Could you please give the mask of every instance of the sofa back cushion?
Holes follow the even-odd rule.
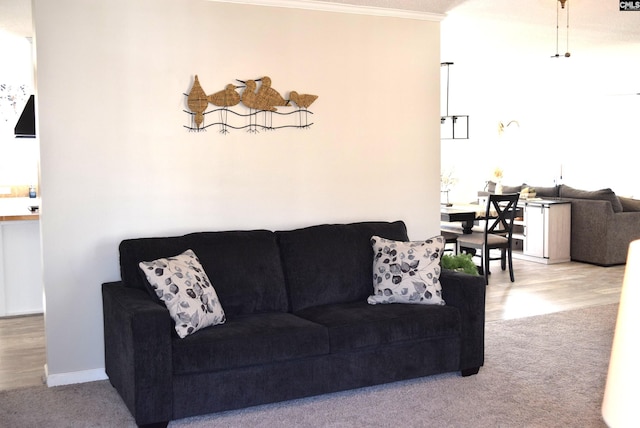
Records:
[[[640,200],[624,197],[619,197],[620,202],[623,208],[624,213],[625,212],[639,212],[640,210]]]
[[[276,232],[280,248],[286,282],[288,290],[291,310],[295,312],[309,307],[330,304],[351,302],[360,300],[365,301],[373,290],[372,268],[373,264],[373,252],[370,241],[371,237],[375,235],[394,240],[407,241],[408,237],[405,224],[401,221],[391,222],[368,222],[334,225],[320,225],[289,231]]]
[[[275,234],[265,230],[248,231],[203,232],[174,237],[129,239],[120,243],[120,260],[121,276],[125,286],[148,290],[156,300],[156,297],[138,266],[140,261],[150,261],[165,257],[172,257],[190,249],[196,254],[216,291],[227,318],[249,313],[280,311],[288,311],[288,303],[278,247]]]
[[[545,187],[533,186],[527,186],[536,190],[536,196],[540,198],[557,198],[559,195],[559,190],[558,186]]]
[[[588,191],[576,189],[566,185],[560,185],[559,194],[560,198],[586,199],[599,200],[605,200],[610,202],[614,212],[622,212],[623,210],[621,203],[615,193],[609,188],[602,189],[594,191]]]
[[[519,193],[525,185],[521,185],[514,185],[516,186],[503,185],[502,192],[503,193]],[[486,191],[490,193],[495,193],[497,183],[493,181],[488,181],[485,187]]]

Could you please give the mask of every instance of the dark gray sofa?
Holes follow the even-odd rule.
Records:
[[[609,188],[592,191],[580,190],[564,184],[558,186],[546,187],[529,186],[525,183],[521,186],[508,186],[508,190],[519,192],[522,187],[532,187],[536,189],[536,196],[545,199],[563,199],[571,202],[571,260],[605,266],[625,264],[629,245],[632,240],[640,239],[640,200],[632,199],[618,196]],[[492,190],[490,183],[487,190]]]
[[[120,243],[121,281],[102,284],[106,373],[139,425],[166,425],[169,420],[441,373],[459,371],[465,376],[477,373],[484,360],[485,284],[483,278],[445,270],[441,272],[442,295],[447,305],[367,304],[367,297],[372,294],[372,251],[370,239],[373,235],[404,241],[408,240],[405,223],[397,221],[314,226],[297,230],[273,232],[265,230],[196,233],[177,237],[131,239]],[[138,262],[178,254],[187,249],[193,249],[215,288],[226,315],[227,323],[202,329],[182,339],[177,336],[167,309],[151,297],[138,266]]]

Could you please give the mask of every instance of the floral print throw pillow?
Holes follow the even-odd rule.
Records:
[[[391,303],[401,303],[444,305],[446,301],[442,300],[442,289],[439,281],[440,271],[440,259],[444,249],[445,241],[441,235],[424,241],[405,242],[389,240],[378,236],[372,236],[371,241],[374,253],[373,270],[373,282],[374,294],[368,297],[368,304]]]
[[[175,323],[175,330],[181,339],[205,327],[225,323],[225,315],[216,292],[194,252],[190,249],[174,257],[163,258],[148,262],[140,262],[139,266],[159,298],[163,301]]]

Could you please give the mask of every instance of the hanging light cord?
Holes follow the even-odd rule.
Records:
[[[446,113],[447,117],[449,114],[449,65],[447,65],[447,94]]]
[[[559,18],[560,4],[562,3],[562,8],[565,9],[565,3],[566,5],[566,49],[564,57],[570,57],[571,55],[569,51],[569,6],[566,0],[563,2],[560,0],[558,0],[557,6],[556,21],[556,54],[552,58],[560,58],[559,51]]]
[[[449,66],[454,64],[452,63],[454,62],[443,62],[440,64],[442,68],[442,66],[446,66],[447,70],[447,76],[446,95],[446,115],[448,118],[449,114]]]
[[[569,45],[569,11],[570,3],[567,3],[566,8],[566,12],[567,16],[566,21],[566,48],[565,57],[569,57],[570,56]]]
[[[559,9],[560,1],[558,0],[557,5],[556,24],[556,57],[559,57]]]

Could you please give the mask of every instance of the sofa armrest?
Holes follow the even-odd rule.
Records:
[[[447,305],[459,308],[461,316],[461,344],[460,369],[463,373],[481,367],[484,362],[484,341],[486,284],[484,278],[480,276],[474,276],[459,272],[442,269],[440,280],[443,291],[443,297]]]
[[[619,212],[613,214],[609,219],[606,239],[607,251],[607,259],[603,265],[625,264],[627,260],[629,245],[634,240],[640,239],[640,212]]]
[[[573,243],[574,233],[577,237],[590,236],[594,236],[602,240],[606,234],[608,226],[608,221],[613,217],[614,213],[610,202],[602,200],[574,199],[565,199],[571,202],[572,240]]]
[[[111,383],[118,391],[139,425],[168,421],[172,418],[173,401],[172,376],[172,322],[167,309],[156,302],[144,291],[123,286],[120,281],[102,284],[105,351],[105,369]]]
[[[572,260],[591,263],[606,266],[625,263],[629,243],[633,240],[640,238],[640,213],[628,212],[614,212],[611,203],[603,200],[571,199],[566,198],[571,202],[571,256]]]

